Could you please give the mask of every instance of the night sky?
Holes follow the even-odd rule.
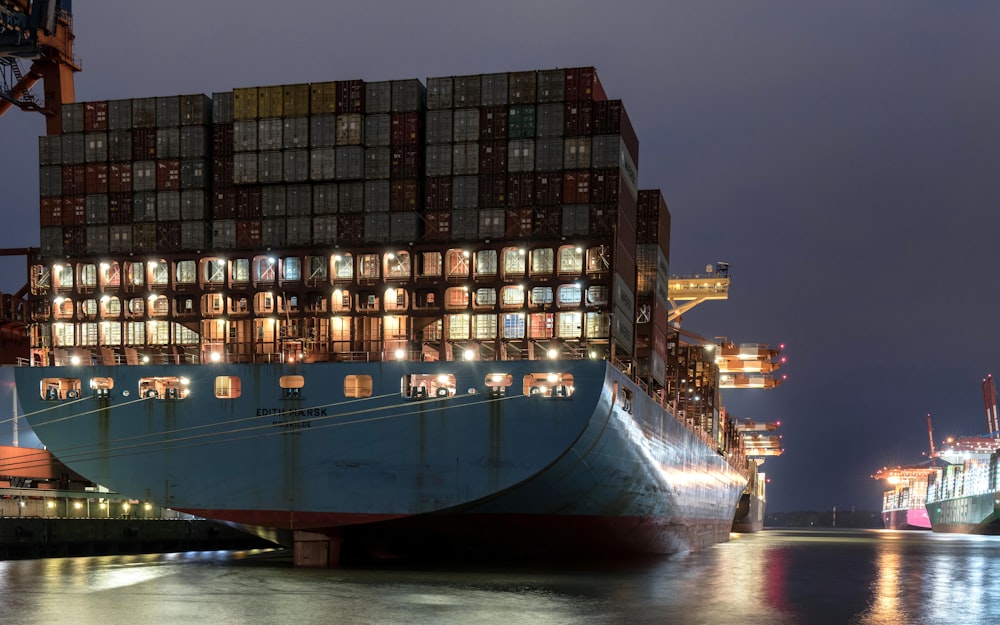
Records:
[[[609,97],[623,100],[640,141],[639,188],[662,190],[672,213],[671,270],[692,274],[719,260],[731,263],[730,301],[705,303],[685,316],[683,327],[702,336],[786,346],[788,382],[775,390],[725,390],[722,403],[737,417],[782,421],[786,454],[767,460],[769,510],[881,508],[881,486],[868,476],[883,465],[919,461],[927,447],[926,414],[933,415],[936,439],[986,430],[980,380],[1000,367],[997,210],[1000,197],[1000,3],[990,0],[939,2],[906,0],[766,1],[508,0],[504,2],[369,0],[362,2],[232,0],[152,2],[76,0],[74,7],[76,50],[84,68],[75,81],[77,101],[228,91],[236,87],[354,79],[375,81],[594,65]],[[0,248],[39,245],[37,136],[44,133],[43,116],[13,110],[0,118]],[[13,293],[24,284],[24,261],[19,259],[0,263],[0,290]]]

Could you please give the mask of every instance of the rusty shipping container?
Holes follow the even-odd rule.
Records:
[[[452,206],[452,188],[453,182],[451,177],[445,176],[440,177],[428,177],[424,179],[424,207],[429,211],[438,211],[449,210]]]
[[[449,210],[429,210],[424,213],[423,219],[424,221],[424,239],[431,241],[447,241],[451,240],[451,222],[452,212]]]
[[[394,212],[416,212],[419,207],[419,181],[415,178],[407,178],[405,179],[392,179],[390,182],[390,210]]]
[[[83,103],[83,132],[108,131],[108,105],[107,101],[93,101]]]
[[[133,189],[133,168],[132,164],[127,162],[117,163],[109,163],[109,193],[130,193]]]
[[[108,220],[110,224],[117,225],[131,224],[134,219],[133,209],[134,203],[134,199],[132,193],[110,193],[108,199]]]
[[[109,169],[106,163],[90,164],[83,166],[85,171],[84,177],[85,181],[84,188],[84,192],[88,194],[106,194],[109,190]]]
[[[62,226],[62,214],[63,204],[62,197],[44,197],[40,199],[40,209],[39,216],[40,226],[44,229],[50,227],[55,227]]]
[[[86,165],[67,165],[61,168],[62,178],[62,195],[84,194],[86,185]]]
[[[136,160],[146,160],[155,159],[157,152],[157,133],[155,128],[139,128],[131,132],[132,144],[132,158]]]
[[[507,176],[503,174],[487,175],[480,174],[478,185],[479,199],[478,204],[480,208],[488,209],[503,208],[507,206]]]
[[[583,101],[602,101],[607,99],[604,89],[600,82],[595,68],[591,67],[565,69],[565,83],[564,94],[566,102]]]
[[[509,73],[508,84],[508,99],[511,104],[526,104],[533,103],[537,101],[536,87],[537,83],[537,73],[534,71],[523,71]]]
[[[411,146],[406,145],[392,147],[390,153],[390,178],[412,178],[420,175],[422,170],[421,149],[417,146]]]
[[[515,208],[505,210],[505,236],[512,239],[525,238],[529,238],[533,235],[534,223],[534,210],[531,208]]]
[[[345,113],[356,114],[364,113],[365,109],[365,101],[364,103],[365,92],[364,81],[359,79],[354,80],[340,81],[336,82],[336,109],[338,113]]]

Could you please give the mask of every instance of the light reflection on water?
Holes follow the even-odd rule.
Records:
[[[460,624],[682,623],[686,625],[823,624],[878,625],[1000,622],[1000,568],[1000,538],[879,531],[797,531],[769,530],[756,535],[735,535],[729,543],[675,557],[613,563],[593,562],[504,565],[443,565],[319,570],[294,568],[284,553],[197,553],[96,557],[0,562],[0,585],[4,592],[0,623],[99,625],[158,623],[266,624],[355,623]]]

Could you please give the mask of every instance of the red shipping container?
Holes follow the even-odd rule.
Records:
[[[564,132],[566,136],[590,136],[592,133],[592,104],[588,102],[567,102],[565,106],[564,119]]]
[[[590,178],[591,192],[591,198],[594,203],[617,203],[620,197],[621,179],[620,169],[615,168],[613,169],[606,169],[592,170]]]
[[[636,224],[636,239],[637,243],[657,243],[659,235],[659,220],[658,216],[652,215],[647,215],[640,218]]]
[[[534,210],[531,208],[515,208],[505,210],[505,236],[508,238],[528,238],[533,235],[534,221]]]
[[[260,220],[236,220],[236,247],[240,249],[246,249],[255,250],[261,248],[261,234],[262,230]]]
[[[85,226],[87,222],[86,219],[86,200],[84,195],[76,195],[72,196],[63,196],[62,201],[63,205],[62,210],[62,223],[66,226]]]
[[[419,146],[396,146],[391,148],[390,157],[390,178],[414,178],[420,175],[421,171],[421,150]]]
[[[109,171],[109,178],[108,187],[110,193],[131,193],[132,189],[133,168],[131,163],[110,163],[108,167]]]
[[[430,210],[424,213],[425,226],[424,231],[424,239],[431,241],[448,241],[451,237],[451,212],[446,210]]]
[[[256,219],[261,216],[262,208],[262,194],[261,187],[257,186],[251,186],[247,187],[241,186],[236,190],[236,218],[241,219]]]
[[[666,205],[660,190],[640,190],[638,193],[637,210],[637,214],[641,216],[652,215],[658,215],[661,210],[666,210]]]
[[[233,156],[215,156],[212,160],[212,186],[216,188],[228,188],[233,186],[234,175],[233,160]]]
[[[44,197],[40,199],[40,227],[47,227],[62,226],[62,221],[63,202],[61,197]]]
[[[212,201],[212,215],[214,219],[232,219],[236,218],[237,189],[233,188],[218,188],[213,192]]]
[[[446,176],[444,177],[429,177],[425,179],[425,208],[428,210],[450,210],[452,202],[452,191],[453,181],[451,177]]]
[[[156,186],[157,190],[176,190],[180,188],[180,160],[176,159],[165,159],[156,161]]]
[[[390,146],[416,146],[420,145],[421,139],[421,132],[420,134],[422,114],[415,112],[409,112],[405,113],[395,113],[391,115],[390,122]]]
[[[484,174],[507,174],[507,141],[484,141],[479,143],[479,173]]]
[[[132,131],[132,156],[133,160],[150,160],[155,158],[157,145],[157,133],[155,128],[137,128]]]
[[[536,173],[534,192],[535,192],[535,204],[545,206],[562,204],[563,179],[563,175],[557,172]]]
[[[480,133],[479,139],[482,141],[506,141],[508,138],[509,116],[509,108],[505,106],[484,108],[480,110],[480,123],[479,127]]]
[[[338,81],[336,85],[337,100],[336,107],[336,113],[364,113],[365,107],[365,85],[363,80],[350,80],[346,81]]]
[[[84,194],[86,186],[86,165],[67,165],[62,167],[62,194],[67,195]]]
[[[72,225],[63,227],[63,252],[70,255],[81,255],[86,253],[86,225]]]
[[[130,224],[133,220],[133,213],[134,199],[132,193],[113,193],[109,195],[109,223],[116,225]]]
[[[532,207],[535,203],[535,183],[536,175],[533,173],[514,173],[508,175],[507,182],[507,205],[514,208],[523,207]]]
[[[97,101],[93,102],[87,102],[83,104],[84,112],[84,132],[106,131],[108,128],[108,105],[107,101]]]
[[[570,68],[565,71],[565,98],[566,102],[575,101],[599,101],[608,99],[594,67],[582,67],[580,68]]]
[[[216,124],[212,126],[212,152],[215,157],[230,156],[234,153],[233,140],[233,124]]]
[[[562,211],[554,208],[535,208],[533,211],[533,231],[532,236],[536,238],[561,238],[562,234],[561,229],[561,219]]]
[[[563,189],[562,196],[564,204],[586,204],[590,202],[590,170],[575,170],[573,171],[565,171],[563,175]]]
[[[103,194],[108,192],[109,188],[109,168],[107,164],[91,164],[85,166],[85,192],[88,194]]]
[[[394,179],[390,181],[390,210],[394,212],[414,212],[418,210],[419,206],[419,185],[417,179],[414,178],[410,179]]]
[[[338,240],[343,243],[352,244],[358,244],[362,242],[364,238],[365,224],[365,214],[361,213],[354,213],[350,214],[337,214],[337,228]]]
[[[499,174],[501,175],[480,175],[478,184],[479,200],[479,208],[505,208],[507,205],[507,175]]]

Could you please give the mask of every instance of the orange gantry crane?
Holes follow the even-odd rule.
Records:
[[[61,105],[75,101],[73,74],[81,69],[73,54],[73,39],[71,0],[0,0],[0,116],[13,107],[43,113],[47,118],[47,134],[61,134]],[[43,82],[44,98],[41,102],[30,90],[39,81]],[[27,70],[21,69],[20,60],[33,61]]]

